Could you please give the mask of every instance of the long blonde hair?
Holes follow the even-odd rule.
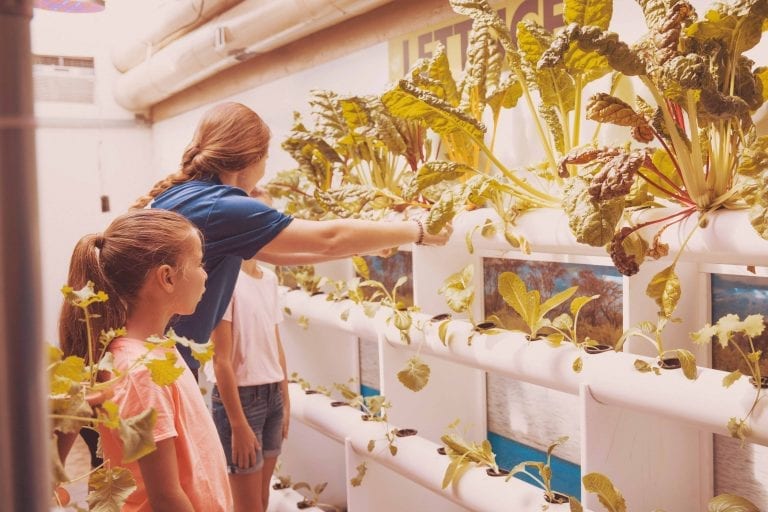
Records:
[[[127,319],[128,310],[135,301],[141,288],[152,270],[164,264],[177,268],[182,255],[188,250],[190,237],[195,235],[201,236],[196,227],[182,215],[170,211],[158,209],[133,210],[116,218],[103,233],[86,235],[77,242],[71,258],[67,284],[76,290],[85,286],[88,281],[93,281],[95,290],[107,292],[109,301],[93,303],[89,308],[94,317],[91,324],[92,332],[97,337],[102,330],[124,327]],[[86,328],[80,309],[65,301],[61,309],[59,321],[59,333],[61,347],[65,354],[86,357],[88,344]]]
[[[147,195],[140,197],[131,208],[144,208],[151,200],[172,186],[195,179],[208,179],[222,173],[236,173],[261,160],[267,154],[270,137],[269,128],[259,115],[241,103],[228,102],[217,105],[206,112],[199,123],[193,138],[184,151],[179,170],[156,183]]]

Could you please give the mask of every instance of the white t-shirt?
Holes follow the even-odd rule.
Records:
[[[285,377],[280,362],[275,330],[276,325],[284,319],[279,295],[277,277],[272,271],[261,267],[263,274],[261,279],[255,279],[241,270],[230,302],[222,319],[232,322],[233,345],[232,350],[232,363],[238,387],[266,384],[283,381]],[[206,375],[210,381],[215,383],[214,365],[210,364],[206,366]]]

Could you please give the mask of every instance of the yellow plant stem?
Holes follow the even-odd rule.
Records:
[[[86,327],[87,341],[87,366],[90,370],[90,384],[92,388],[96,381],[96,373],[93,369],[95,360],[94,355],[95,348],[94,346],[91,325],[92,318],[87,306],[81,308],[84,313],[84,319]]]
[[[536,205],[547,207],[558,207],[560,204],[559,200],[537,189],[518,177],[504,166],[492,152],[480,141],[476,141],[481,149],[503,174],[506,177],[522,190],[514,189],[516,194]]]
[[[581,74],[577,74],[575,78],[575,95],[574,118],[574,124],[571,142],[571,147],[577,147],[580,142],[580,125],[581,117],[580,115],[582,99],[583,80]]]
[[[518,80],[521,85],[524,97],[531,113],[541,142],[544,148],[547,158],[552,169],[557,169],[557,163],[555,159],[553,150],[544,131],[537,111],[534,105],[522,70],[519,66],[515,68]]]
[[[701,176],[696,176],[696,172],[685,142],[680,136],[677,124],[673,119],[663,96],[647,75],[639,75],[642,81],[650,91],[662,113],[671,139],[673,148],[679,167],[681,173],[681,177],[692,200],[699,208],[706,207],[708,194],[706,194],[705,185],[700,182]]]
[[[707,203],[710,199],[705,180],[704,170],[699,135],[699,131],[696,101],[692,91],[688,90],[686,94],[687,113],[690,129],[691,154],[693,166],[691,170],[692,175],[691,184],[696,188],[696,192],[706,194]],[[700,207],[709,206],[707,205],[697,203]],[[715,168],[715,173],[719,170]]]

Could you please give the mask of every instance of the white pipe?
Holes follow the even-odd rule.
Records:
[[[113,47],[111,53],[112,62],[116,69],[123,73],[135,67],[169,43],[178,33],[208,20],[214,16],[232,7],[242,0],[165,0],[144,18],[142,25]]]
[[[721,210],[708,215],[709,222],[706,228],[697,228],[680,259],[692,262],[745,265],[768,266],[768,241],[759,236],[749,223],[747,210]],[[533,252],[542,253],[609,257],[607,251],[601,247],[594,247],[577,243],[568,226],[568,218],[561,209],[536,209],[519,216],[511,230],[528,241]],[[483,224],[486,218],[498,223],[499,217],[492,209],[485,208],[459,214],[453,222],[454,232],[450,244],[464,244],[465,236],[474,226]],[[685,239],[694,228],[698,220],[695,215],[665,230],[661,238],[662,242],[669,244],[669,254],[664,260],[672,261]],[[512,250],[501,234],[491,238],[483,238],[478,229],[472,238],[475,251],[497,251],[501,254]],[[637,223],[663,217],[680,209],[661,208],[648,210],[632,218]],[[664,222],[644,228],[641,232],[649,241]]]
[[[115,85],[114,94],[118,104],[131,111],[141,111],[200,81],[259,53],[266,52],[384,4],[392,0],[246,0],[231,9],[162,49],[150,58],[118,78]]]
[[[421,351],[463,365],[511,377],[518,380],[577,395],[581,383],[589,384],[595,399],[605,404],[662,416],[694,426],[703,430],[728,436],[727,423],[731,417],[743,418],[751,406],[756,391],[745,377],[728,388],[722,387],[722,380],[728,372],[699,367],[696,381],[687,380],[680,370],[663,370],[659,376],[634,370],[634,360],[641,359],[651,363],[652,359],[632,354],[611,352],[587,356],[568,343],[556,349],[543,341],[528,342],[521,332],[508,332],[496,336],[475,335],[470,345],[466,342],[473,329],[467,321],[453,320],[448,329],[448,347],[444,346],[438,337],[437,326],[428,322],[429,315],[414,314],[414,324],[425,325],[423,332],[411,329],[411,345],[404,345],[396,328],[386,324],[386,307],[366,322],[338,321],[338,310],[350,308],[350,319],[361,318],[363,308],[348,301],[337,303],[325,301],[322,295],[311,297],[302,292],[294,291],[286,295],[286,305],[291,309],[293,317],[306,316],[312,323],[318,323],[369,338],[371,331],[381,332],[392,346],[414,350],[421,345]],[[749,422],[751,429],[750,442],[768,445],[768,405],[764,399],[756,408]],[[572,371],[572,363],[581,355],[584,367],[579,374]]]
[[[359,456],[372,459],[407,479],[460,505],[476,511],[497,511],[501,509],[519,511],[538,510],[546,503],[543,499],[543,490],[516,478],[506,479],[486,476],[485,469],[473,468],[467,471],[456,486],[442,489],[442,480],[450,458],[437,453],[438,445],[419,436],[397,438],[398,451],[396,456],[390,455],[385,442],[381,442],[385,437],[387,427],[386,423],[362,421],[360,411],[351,407],[332,407],[330,398],[320,394],[306,395],[296,383],[289,386],[292,417],[341,442],[349,442]],[[570,510],[567,505],[548,505],[552,512]],[[370,439],[378,440],[376,448],[368,453],[367,446]]]

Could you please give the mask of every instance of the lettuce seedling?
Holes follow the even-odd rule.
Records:
[[[751,407],[743,418],[729,418],[728,429],[732,437],[740,439],[743,443],[749,433],[748,420],[754,411],[761,397],[763,377],[761,373],[760,362],[762,355],[762,350],[756,350],[753,339],[763,333],[765,326],[763,315],[757,314],[747,316],[744,320],[740,320],[737,314],[729,314],[722,317],[714,325],[706,324],[702,329],[690,334],[694,343],[701,344],[710,343],[714,336],[722,348],[730,346],[735,348],[750,373],[756,389],[755,397]],[[739,369],[733,371],[723,378],[723,386],[727,388],[743,376]],[[747,352],[739,345],[745,341],[747,345]]]

